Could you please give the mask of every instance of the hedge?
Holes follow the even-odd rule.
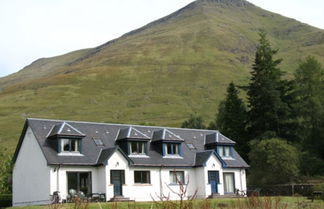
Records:
[[[12,206],[12,194],[0,194],[0,208],[3,207],[8,207]]]

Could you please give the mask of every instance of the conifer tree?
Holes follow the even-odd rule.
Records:
[[[307,57],[306,60],[301,63],[296,71],[295,76],[295,92],[298,100],[298,104],[296,108],[299,121],[301,125],[299,130],[302,130],[298,133],[302,136],[304,148],[308,149],[308,152],[314,154],[314,156],[324,159],[324,99],[323,95],[324,83],[324,70],[319,62],[313,57]]]
[[[200,129],[204,129],[207,127],[204,125],[204,121],[202,117],[198,115],[195,115],[191,114],[189,119],[183,122],[181,126],[181,128],[185,128]]]
[[[247,116],[246,108],[243,101],[238,96],[239,92],[232,81],[227,88],[227,93],[226,98],[219,106],[218,113],[215,121],[219,130],[226,136],[232,139],[237,142],[235,149],[241,154],[244,159],[247,159],[247,153],[249,152],[248,145],[245,128]]]
[[[282,92],[286,89],[284,86],[285,82],[281,81],[282,72],[278,67],[282,60],[274,58],[278,50],[272,49],[269,42],[266,38],[266,33],[260,33],[259,45],[256,52],[253,67],[251,74],[252,75],[251,80],[247,89],[249,113],[248,114],[248,131],[251,138],[256,138],[260,139],[264,138],[279,137],[283,136],[282,129],[282,123],[286,118],[288,114],[287,111],[287,105],[282,99],[285,92]]]

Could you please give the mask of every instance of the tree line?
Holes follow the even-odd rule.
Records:
[[[250,82],[245,86],[237,86],[232,82],[228,85],[226,97],[220,104],[215,119],[206,127],[203,118],[198,115],[191,115],[189,119],[183,122],[182,127],[216,129],[237,142],[236,149],[244,159],[248,161],[251,167],[249,174],[249,182],[256,185],[267,184],[286,183],[298,180],[299,176],[307,176],[324,175],[324,97],[321,93],[324,89],[324,70],[320,62],[310,56],[301,61],[292,79],[286,79],[283,72],[279,66],[282,60],[275,57],[278,51],[272,48],[265,32],[261,32],[258,46],[255,53],[254,63],[251,70]],[[245,100],[239,97],[239,91],[245,91],[247,96]]]

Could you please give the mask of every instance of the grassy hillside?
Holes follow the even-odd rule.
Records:
[[[40,59],[17,73],[0,79],[0,147],[7,147],[9,152],[13,151],[26,117],[37,117],[59,119],[130,123],[153,123],[157,125],[177,126],[193,112],[199,113],[208,121],[214,117],[219,102],[223,97],[227,84],[231,81],[241,84],[247,84],[249,77],[249,70],[252,63],[259,30],[265,30],[274,47],[280,48],[279,56],[285,58],[281,66],[289,77],[297,65],[299,60],[308,55],[313,55],[324,64],[324,31],[285,17],[261,9],[247,2],[240,0],[199,0],[174,13],[114,40],[95,48],[82,50],[56,57]]]

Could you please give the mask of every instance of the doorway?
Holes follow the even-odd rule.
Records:
[[[88,196],[91,195],[92,191],[91,174],[91,172],[67,172],[68,194],[71,189],[72,189],[78,192],[82,191],[84,194]]]
[[[218,193],[218,189],[217,186],[218,188],[219,178],[219,171],[208,171],[208,182],[211,186],[211,190],[212,194],[214,194]]]
[[[233,194],[235,191],[235,186],[234,173],[224,173],[224,193],[227,194]]]
[[[125,174],[124,170],[111,170],[111,184],[113,184],[114,192],[114,196],[122,196],[122,186],[125,182]]]

